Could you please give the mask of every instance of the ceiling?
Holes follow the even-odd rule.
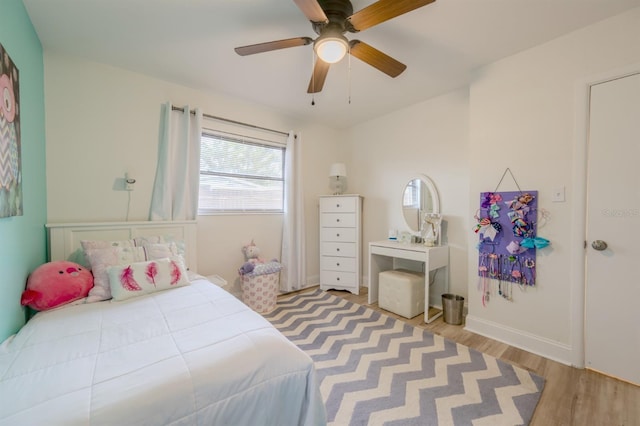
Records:
[[[311,45],[240,57],[233,51],[234,47],[300,36],[316,37],[311,25],[292,0],[23,0],[44,49],[63,53],[131,70],[193,88],[225,94],[269,107],[287,115],[336,128],[345,128],[467,85],[474,69],[640,5],[640,0],[441,0],[356,34],[346,33],[349,39],[360,39],[407,65],[406,72],[393,79],[355,58],[331,66],[323,91],[315,95],[315,105],[311,105],[313,97],[305,92],[312,72],[313,50]],[[370,5],[373,0],[352,0],[354,12]]]

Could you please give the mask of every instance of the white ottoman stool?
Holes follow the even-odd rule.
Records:
[[[378,304],[380,308],[390,311],[406,318],[412,318],[424,312],[425,308],[425,279],[423,273],[399,269],[380,272],[379,277],[379,297]]]

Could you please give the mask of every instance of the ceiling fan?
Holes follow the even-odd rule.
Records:
[[[406,69],[405,65],[375,48],[359,40],[349,40],[343,35],[347,32],[356,33],[431,3],[436,0],[380,0],[354,13],[352,3],[348,0],[293,0],[312,24],[313,30],[318,36],[315,40],[309,37],[298,37],[244,46],[235,48],[237,54],[244,56],[286,48],[308,45],[313,43],[317,57],[307,93],[319,93],[322,89],[331,63],[335,63],[339,61],[348,53],[392,77],[397,77]]]

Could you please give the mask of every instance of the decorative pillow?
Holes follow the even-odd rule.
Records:
[[[176,244],[172,242],[168,243],[147,243],[142,246],[144,248],[146,255],[146,260],[154,260],[163,258],[178,257],[182,258],[182,254],[180,253]],[[184,259],[182,259],[183,263],[184,265]]]
[[[90,290],[87,303],[111,299],[111,294],[107,269],[112,266],[178,256],[182,257],[184,250],[181,251],[177,242],[158,242],[164,241],[164,237],[139,237],[133,240],[106,241],[100,240],[93,241],[89,240],[80,241],[83,247],[87,265],[91,269],[94,276],[94,287]]]
[[[74,251],[67,260],[72,261],[84,266],[88,269],[91,269],[91,263],[85,252],[86,250],[93,249],[102,249],[112,247],[134,247],[135,243],[134,240],[116,240],[112,241],[98,240],[80,240],[81,246],[75,253]]]
[[[108,269],[109,281],[111,292],[113,299],[119,301],[147,294],[182,286],[189,285],[190,283],[187,277],[187,273],[183,263],[179,257],[174,257],[142,262],[137,262],[124,265],[113,266]]]
[[[181,255],[184,255],[185,249],[185,245],[183,240],[177,239],[170,235],[165,236],[150,236],[136,237],[132,240],[136,246],[143,246],[148,244],[165,243],[175,243],[178,250]]]
[[[92,272],[94,277],[94,286],[89,292],[87,299],[88,303],[110,299],[111,295],[109,283],[108,271],[108,267],[147,260],[143,247],[131,247],[107,246],[104,248],[90,248],[85,250],[85,256],[90,263]]]
[[[140,245],[148,244],[153,243],[163,243],[167,242],[164,236],[158,235],[155,235],[151,236],[140,236],[134,237],[133,241],[137,244]]]

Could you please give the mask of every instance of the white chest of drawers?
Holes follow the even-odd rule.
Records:
[[[324,290],[333,289],[346,290],[357,295],[361,284],[361,225],[362,197],[358,195],[341,195],[337,196],[320,196],[320,288]]]

